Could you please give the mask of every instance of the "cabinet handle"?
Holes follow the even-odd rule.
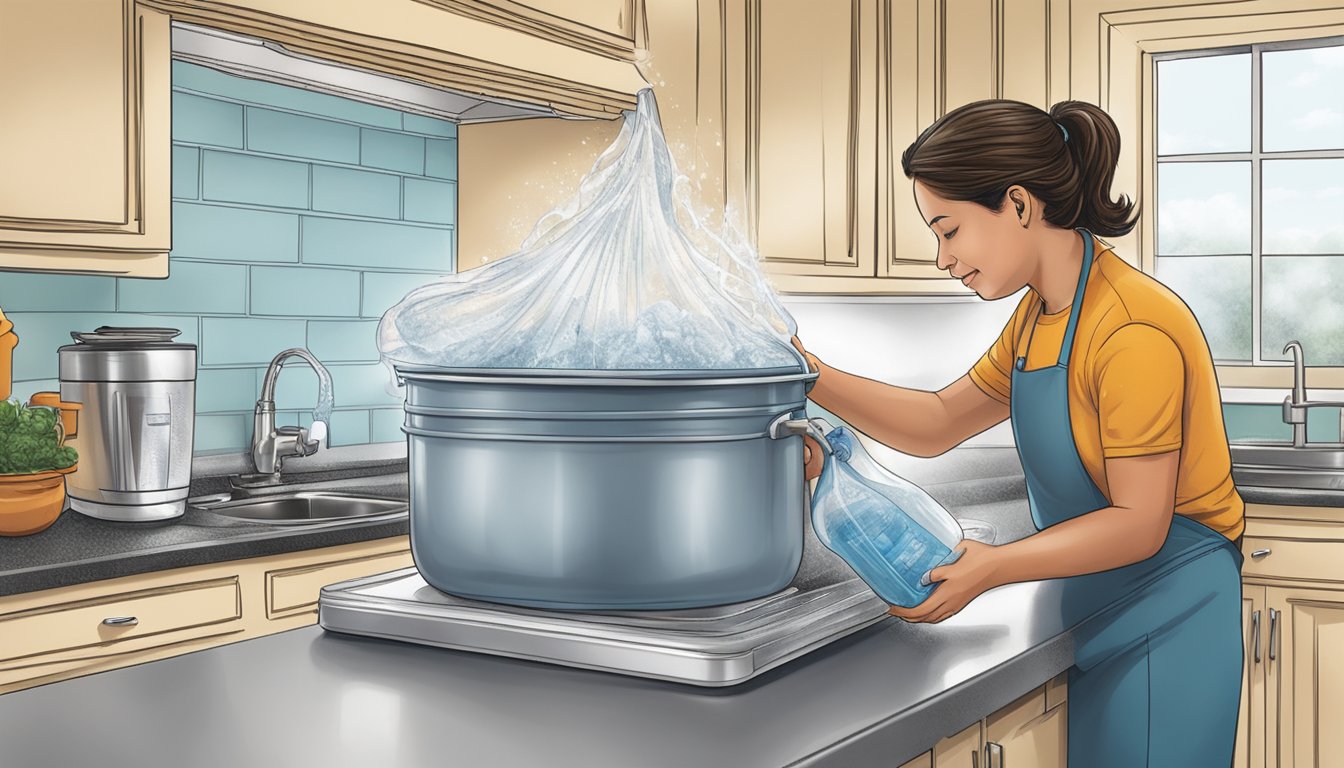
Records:
[[[1269,635],[1270,633],[1268,655],[1270,661],[1275,660],[1277,655],[1278,633],[1278,617],[1282,613],[1270,607],[1269,611],[1270,621]]]
[[[1254,610],[1252,617],[1252,635],[1253,657],[1255,663],[1261,663],[1260,646],[1260,610]]]
[[[1002,745],[994,742],[987,742],[985,747],[987,768],[1005,768],[1004,763],[1004,751]]]
[[[113,617],[107,618],[102,621],[102,625],[113,626],[134,626],[138,625],[138,621],[137,617],[131,616]]]
[[[1255,550],[1251,554],[1252,559],[1259,559],[1269,555],[1273,551],[1269,548]]]

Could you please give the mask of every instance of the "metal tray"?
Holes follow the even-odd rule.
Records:
[[[455,597],[429,586],[414,567],[322,587],[319,598],[319,624],[328,631],[367,636],[705,686],[725,686],[739,683],[885,618],[889,606],[847,569],[828,568],[810,575],[805,568],[788,588],[764,598],[729,605],[682,610],[562,612],[511,606]]]

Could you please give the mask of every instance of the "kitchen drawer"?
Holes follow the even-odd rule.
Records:
[[[9,670],[153,647],[236,630],[242,616],[241,592],[238,577],[226,577],[56,604],[0,615],[0,670]],[[106,619],[134,619],[116,624],[106,624]]]
[[[1344,582],[1344,541],[1257,537],[1245,536],[1243,543],[1244,561],[1242,571],[1244,577],[1261,577],[1336,584]],[[1251,557],[1253,553],[1261,550],[1269,550],[1268,554],[1261,557]]]
[[[364,576],[377,574],[412,566],[413,562],[409,549],[399,551],[363,556],[267,571],[265,576],[267,617],[273,619],[316,612],[320,589],[327,585]]]

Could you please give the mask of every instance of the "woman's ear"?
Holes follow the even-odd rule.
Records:
[[[1014,207],[1017,218],[1021,226],[1025,228],[1029,226],[1032,213],[1032,198],[1025,188],[1019,185],[1015,185],[1008,188],[1006,195],[1009,201]]]

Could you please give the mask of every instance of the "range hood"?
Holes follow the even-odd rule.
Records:
[[[174,59],[187,61],[235,75],[353,99],[398,110],[465,124],[542,117],[574,117],[560,113],[548,106],[469,94],[419,83],[323,60],[289,50],[279,43],[175,21],[172,25],[172,55]]]

